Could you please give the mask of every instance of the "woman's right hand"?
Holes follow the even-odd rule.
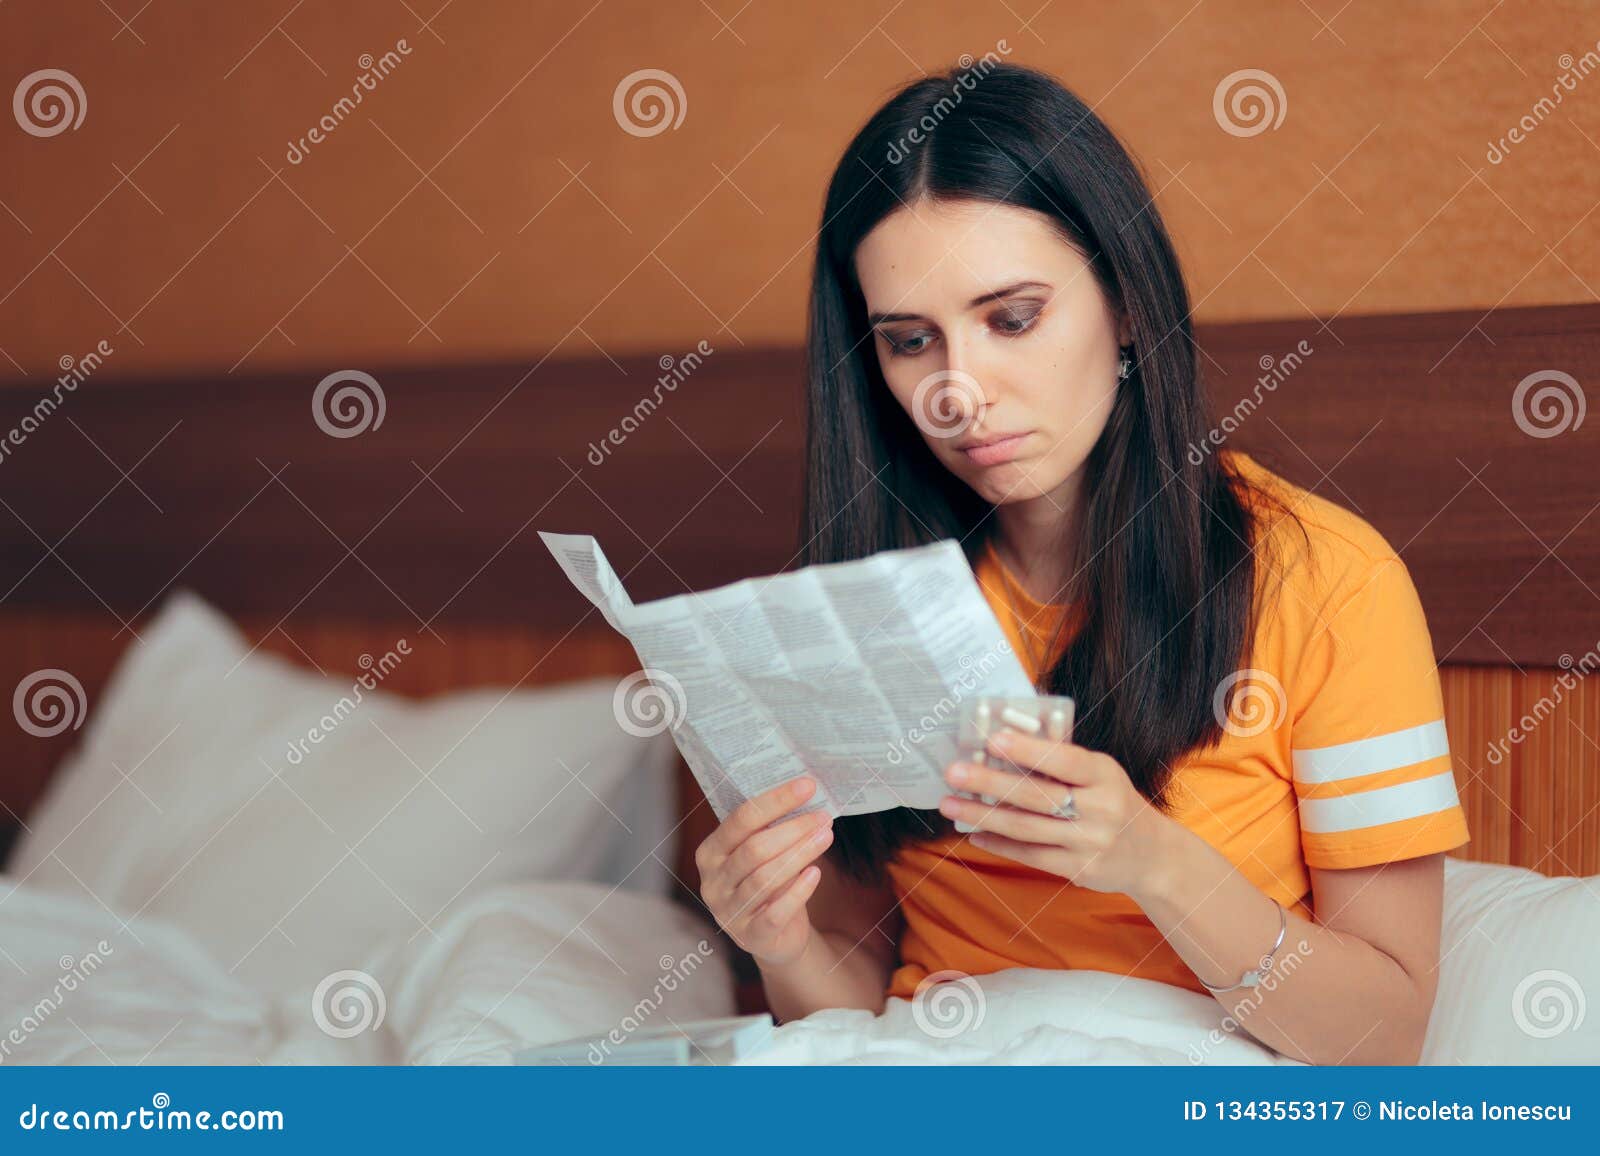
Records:
[[[832,819],[826,812],[816,811],[796,816],[769,828],[767,824],[802,805],[815,793],[816,781],[803,776],[770,789],[738,806],[697,849],[695,858],[701,879],[701,896],[719,925],[761,964],[782,965],[796,961],[804,951],[813,932],[806,905],[821,880],[821,868],[812,862],[826,850],[832,839]]]

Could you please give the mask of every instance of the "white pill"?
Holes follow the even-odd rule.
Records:
[[[1031,734],[1040,732],[1041,726],[1039,720],[1015,708],[1007,707],[1002,709],[1000,716],[1002,722],[1017,729],[1025,731]]]

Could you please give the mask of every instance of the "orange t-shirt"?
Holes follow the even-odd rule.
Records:
[[[1449,755],[1438,676],[1423,611],[1406,567],[1381,536],[1360,517],[1279,478],[1242,453],[1231,454],[1239,472],[1256,485],[1273,488],[1304,525],[1305,538],[1279,512],[1260,530],[1272,551],[1257,554],[1256,635],[1245,682],[1220,744],[1181,759],[1171,781],[1172,816],[1219,849],[1248,880],[1292,911],[1311,916],[1310,868],[1356,868],[1448,851],[1469,841]],[[906,923],[888,995],[909,998],[928,974],[947,969],[974,975],[1015,967],[1087,969],[1148,978],[1203,992],[1198,979],[1129,896],[1096,891],[976,847],[962,833],[903,844],[886,867]],[[973,569],[1024,668],[1037,680],[1029,654],[1048,655],[1055,626],[1071,608],[1031,600],[990,549],[983,552]]]

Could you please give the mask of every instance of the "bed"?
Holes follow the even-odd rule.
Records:
[[[14,691],[0,768],[0,816],[13,847],[0,880],[0,1062],[506,1062],[521,1044],[761,1008],[755,973],[698,909],[692,849],[715,822],[665,736],[618,733],[609,704],[634,655],[567,584],[534,535],[537,528],[595,533],[638,598],[660,596],[793,566],[801,447],[799,350],[730,348],[694,360],[548,357],[517,365],[340,369],[99,382],[31,423],[41,384],[0,390],[0,427],[28,432],[0,467],[0,687]],[[1600,363],[1600,307],[1545,308],[1203,327],[1204,367],[1235,442],[1290,478],[1360,511],[1402,550],[1429,613],[1471,843],[1448,865],[1446,946],[1427,1062],[1600,1062],[1600,1018],[1586,1007],[1600,980],[1600,702],[1600,516],[1600,431],[1582,420],[1582,382]],[[1211,1002],[1139,979],[1015,971],[948,986],[939,1007],[894,1001],[882,1017],[834,1010],[780,1027],[754,1062],[1281,1062],[1217,1020]]]

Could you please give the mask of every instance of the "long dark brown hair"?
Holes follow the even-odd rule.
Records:
[[[1115,756],[1144,797],[1164,807],[1173,764],[1186,752],[1219,741],[1223,730],[1212,695],[1252,646],[1257,565],[1250,488],[1207,439],[1215,424],[1198,371],[1187,290],[1172,244],[1139,169],[1116,137],[1081,100],[1048,75],[999,62],[986,72],[956,71],[919,80],[894,95],[850,142],[829,183],[817,248],[809,309],[807,472],[803,525],[805,563],[835,562],[951,537],[974,559],[993,532],[992,507],[938,461],[882,378],[854,264],[857,245],[886,215],[921,198],[998,203],[1044,214],[1089,263],[1107,300],[1130,319],[1134,370],[1122,381],[1104,431],[1086,462],[1083,513],[1066,548],[1078,567],[1064,592],[1082,625],[1038,687],[1077,700],[1074,742]],[[951,826],[938,812],[899,809],[836,820],[833,855],[856,878],[880,878],[883,865],[904,841],[945,833]]]

